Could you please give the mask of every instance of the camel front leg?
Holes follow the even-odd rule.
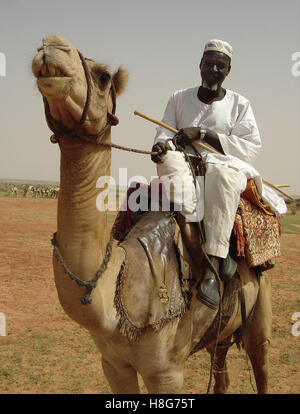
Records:
[[[102,357],[102,365],[105,376],[107,379],[111,388],[112,392],[118,394],[139,394],[140,392],[138,382],[137,373],[134,368],[128,365],[120,365],[116,366]]]
[[[272,314],[271,291],[271,284],[269,278],[265,273],[260,276],[260,284],[257,301],[255,306],[253,318],[251,322],[247,328],[244,340],[245,348],[250,359],[254,372],[258,393],[267,393],[268,379],[268,354],[272,331]]]
[[[102,356],[102,366],[104,374],[110,386],[113,393],[120,394],[139,394],[140,392],[138,382],[137,371],[127,362],[119,358],[117,353],[112,351],[110,344],[103,340],[102,336],[92,332],[90,334],[94,341]]]

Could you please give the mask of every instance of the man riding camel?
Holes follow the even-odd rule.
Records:
[[[237,264],[228,254],[230,238],[241,193],[246,189],[247,179],[260,176],[252,166],[261,148],[261,139],[253,112],[249,101],[238,93],[222,87],[223,82],[230,72],[233,50],[229,43],[214,38],[205,45],[200,67],[202,82],[201,86],[177,91],[170,98],[165,110],[162,122],[180,131],[175,136],[177,145],[183,147],[190,158],[194,160],[196,155],[194,142],[201,141],[216,150],[218,154],[201,149],[198,150],[205,164],[205,177],[204,204],[203,223],[205,238],[203,247],[213,266],[223,281],[227,280],[236,272]],[[174,134],[164,128],[158,127],[152,151],[161,153],[152,156],[152,160],[157,164],[157,171],[161,179],[174,175],[174,170],[181,177],[188,175],[191,177],[191,172],[182,152],[177,151],[173,143],[167,140],[174,138]],[[191,211],[183,205],[182,212],[176,216],[181,228],[185,228],[183,239],[196,264],[199,254],[201,240],[198,227],[187,219]],[[217,281],[214,273],[209,265],[198,287],[197,298],[211,308],[216,309],[220,300]],[[274,193],[268,201],[272,208],[272,196],[274,211],[278,214],[283,214],[285,207]]]

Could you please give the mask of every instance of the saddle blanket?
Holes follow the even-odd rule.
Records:
[[[269,206],[264,203],[260,198],[254,180],[250,179],[248,181],[246,190],[242,193],[235,219],[233,231],[236,237],[236,252],[238,257],[244,257],[250,267],[255,267],[263,264],[280,256],[280,238],[281,234],[280,219],[273,212]]]
[[[245,198],[241,197],[235,219],[233,231],[236,237],[236,251],[238,257],[244,257],[250,267],[255,267],[263,264],[268,261],[280,257],[280,237],[281,233],[279,217],[267,214],[262,210]]]

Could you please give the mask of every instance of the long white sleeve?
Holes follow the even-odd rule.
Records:
[[[241,160],[253,165],[261,148],[261,139],[253,112],[250,104],[248,101],[242,108],[241,112],[238,117],[238,118],[229,135],[222,133],[218,133],[219,139],[222,146],[223,150],[226,155],[233,155]]]
[[[176,117],[176,105],[175,94],[173,94],[170,98],[167,104],[162,120],[163,123],[170,126],[175,129],[178,129]],[[157,127],[157,132],[154,141],[154,145],[158,142],[162,142],[164,143],[167,139],[171,139],[174,135],[171,131],[162,127]],[[172,143],[168,144],[174,149],[174,147]]]

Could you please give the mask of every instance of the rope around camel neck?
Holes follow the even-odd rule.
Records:
[[[100,277],[105,271],[111,256],[113,243],[113,237],[111,233],[109,241],[106,247],[106,251],[105,256],[101,265],[94,278],[88,281],[84,281],[80,279],[72,273],[65,263],[63,258],[58,247],[56,237],[56,233],[54,233],[51,242],[53,246],[54,253],[58,261],[61,265],[65,273],[70,279],[74,281],[81,286],[86,287],[86,293],[80,300],[82,304],[90,304],[92,301],[91,294],[92,290],[96,287],[97,282]]]

